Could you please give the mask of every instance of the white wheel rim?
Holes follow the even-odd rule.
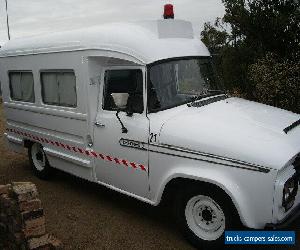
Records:
[[[185,214],[188,227],[191,229],[196,236],[203,240],[212,241],[216,240],[221,237],[225,230],[225,216],[223,211],[219,205],[212,199],[207,196],[199,195],[191,198],[187,203],[185,210]]]
[[[45,154],[41,145],[35,143],[35,144],[32,145],[31,151],[31,155],[35,168],[39,171],[40,171],[44,170],[46,163],[46,158]]]

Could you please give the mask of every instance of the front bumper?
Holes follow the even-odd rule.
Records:
[[[276,224],[270,223],[266,224],[265,230],[266,229],[271,229],[275,230],[278,229],[287,229],[296,219],[300,218],[300,205],[298,205],[286,219],[281,222],[280,222]]]

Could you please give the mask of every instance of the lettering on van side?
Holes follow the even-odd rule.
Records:
[[[136,148],[140,150],[147,150],[144,145],[144,143],[137,141],[121,138],[119,142],[121,146],[129,147],[134,148]]]

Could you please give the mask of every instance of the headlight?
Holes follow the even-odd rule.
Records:
[[[295,175],[286,182],[284,186],[283,193],[283,200],[282,204],[285,209],[286,213],[294,204],[295,200],[298,190],[298,184],[299,180],[297,175]]]

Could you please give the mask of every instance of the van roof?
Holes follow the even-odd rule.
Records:
[[[104,24],[100,26],[77,30],[32,37],[11,40],[0,49],[0,57],[27,55],[68,51],[93,50],[101,50],[119,52],[134,57],[144,64],[148,64],[157,61],[169,58],[193,56],[209,56],[209,52],[205,46],[200,40],[200,38],[195,36],[191,23],[186,21],[180,20],[166,19],[168,20],[147,21],[135,23],[116,23]]]

